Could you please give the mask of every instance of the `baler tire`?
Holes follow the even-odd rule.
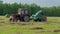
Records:
[[[47,18],[42,18],[41,20],[42,22],[46,22],[47,20]]]

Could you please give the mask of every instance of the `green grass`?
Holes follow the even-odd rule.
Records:
[[[20,24],[14,23],[16,24],[9,24],[9,18],[5,18],[5,16],[0,16],[0,19],[4,19],[2,20],[0,20],[0,34],[60,34],[60,32],[47,32],[49,31],[56,30],[60,30],[60,17],[47,17],[47,22],[35,22],[31,21],[25,24],[28,24],[26,25],[21,25],[21,21]],[[31,29],[35,27],[42,27],[44,29]],[[46,30],[48,31],[43,32],[41,31]]]

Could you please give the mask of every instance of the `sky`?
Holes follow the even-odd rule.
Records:
[[[60,6],[60,0],[3,0],[4,3],[14,3],[15,2],[24,4],[28,3],[26,4],[30,4],[34,3],[40,6],[41,7],[47,7],[56,6]]]

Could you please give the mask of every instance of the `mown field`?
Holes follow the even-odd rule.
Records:
[[[10,18],[5,18],[5,16],[0,16],[0,34],[60,34],[60,17],[47,17],[47,22],[35,22],[31,21],[27,23],[28,22],[24,23],[26,22],[13,22],[16,24],[10,24],[9,19]]]

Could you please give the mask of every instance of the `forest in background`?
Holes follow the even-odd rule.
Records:
[[[30,15],[34,14],[40,10],[41,10],[48,16],[52,16],[59,17],[60,15],[60,6],[55,7],[57,6],[49,7],[41,7],[35,4],[29,4],[31,5],[25,4],[20,4],[22,3],[18,4],[16,3],[10,4],[4,3],[6,4],[0,4],[0,15],[4,15],[9,14],[10,15],[18,12],[18,8],[27,8],[30,14]]]

